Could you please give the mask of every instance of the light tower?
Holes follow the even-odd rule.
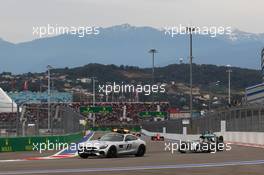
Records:
[[[262,72],[261,71],[262,75],[262,82],[264,82],[264,47],[261,52],[261,70]]]
[[[227,65],[226,68],[227,66],[227,71],[226,71],[228,74],[228,104],[231,105],[231,74],[232,70],[231,69],[231,65]]]
[[[48,131],[50,131],[51,127],[51,116],[50,101],[51,94],[50,91],[50,79],[51,79],[50,75],[50,71],[52,68],[53,67],[49,65],[47,66],[48,76]]]
[[[96,77],[92,77],[92,82],[93,86],[92,90],[93,88],[93,107],[95,107],[95,101],[96,103],[95,99],[96,101],[95,97],[96,99],[96,94],[95,87]],[[95,127],[95,124],[96,120],[95,122],[96,118],[95,113],[93,113],[93,127]]]
[[[159,52],[157,50],[153,48],[154,49],[150,49],[149,52],[151,55],[152,53],[152,85],[154,85],[154,61],[155,53]],[[152,93],[152,102],[154,102],[154,96]]]
[[[193,33],[196,29],[193,27],[187,27],[187,31],[189,32],[190,40],[190,49],[189,47],[190,57],[189,55],[190,59],[190,117],[192,117],[193,111],[193,82],[192,67],[193,60],[192,49],[192,31]]]

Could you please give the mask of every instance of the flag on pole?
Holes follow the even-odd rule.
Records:
[[[24,82],[23,89],[25,91],[29,90],[28,89],[28,82],[27,80]]]

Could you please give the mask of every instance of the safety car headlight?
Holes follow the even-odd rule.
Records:
[[[107,145],[102,145],[104,146],[100,146],[100,149],[105,149],[109,146]]]

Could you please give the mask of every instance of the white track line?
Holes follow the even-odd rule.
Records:
[[[0,175],[9,175],[30,174],[36,174],[65,173],[79,173],[100,172],[106,172],[125,171],[129,171],[146,170],[150,170],[171,169],[181,169],[198,168],[219,167],[232,166],[253,165],[260,165],[264,164],[264,160],[257,160],[253,161],[245,161],[229,162],[215,163],[195,164],[186,164],[170,165],[166,165],[146,166],[138,166],[122,167],[102,168],[88,168],[68,169],[63,169],[43,170],[24,170],[10,171],[0,172]]]

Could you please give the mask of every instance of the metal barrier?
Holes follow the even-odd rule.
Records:
[[[216,132],[214,133],[218,136],[223,136],[225,141],[225,142],[234,144],[248,146],[255,147],[259,147],[264,148],[264,133],[262,132]],[[166,138],[166,139],[175,140],[187,141],[194,140],[198,140],[201,135],[199,134],[187,134],[189,135],[181,134],[170,133],[158,132],[151,132],[144,129],[142,129],[141,132],[146,135],[149,136],[153,136],[157,134],[159,134]]]

